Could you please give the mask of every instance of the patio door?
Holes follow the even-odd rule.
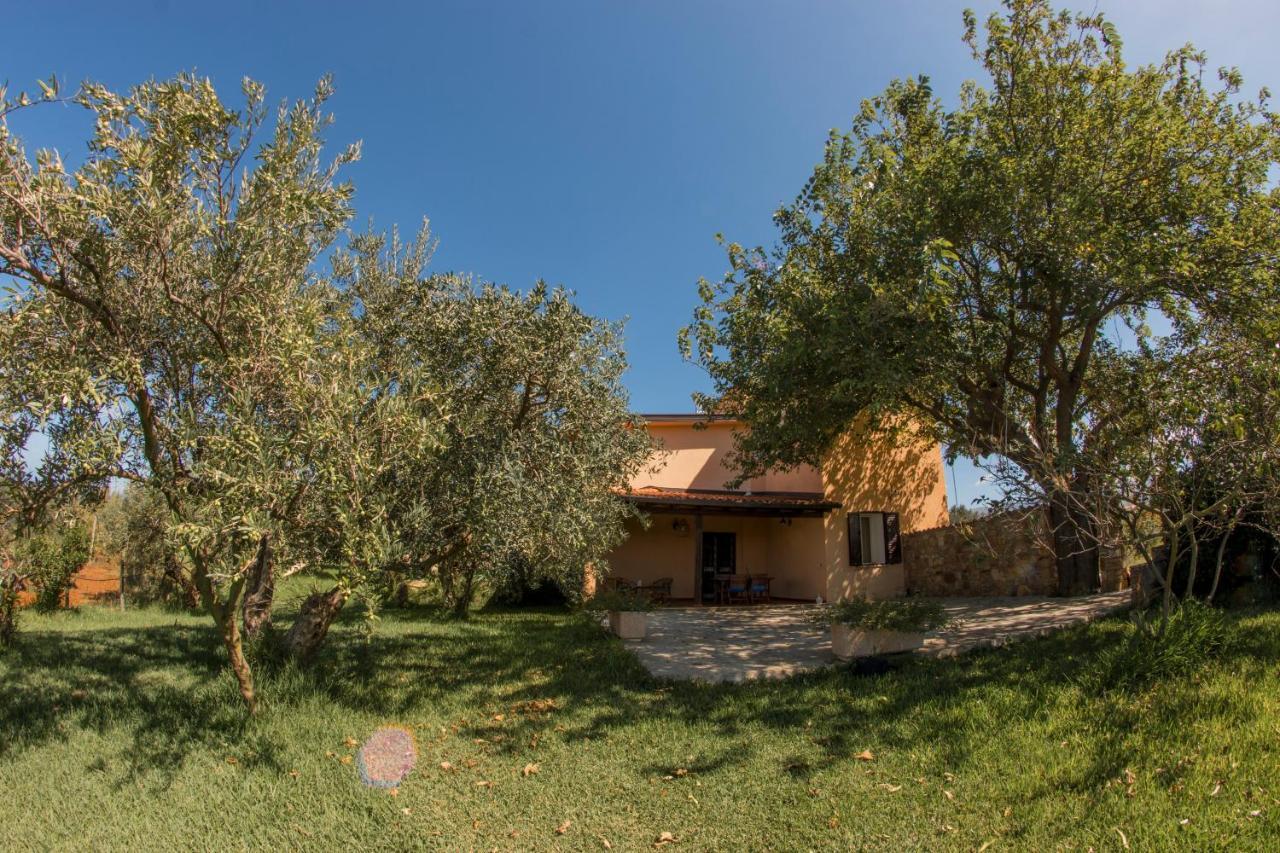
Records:
[[[731,532],[703,532],[702,537],[702,599],[705,604],[715,601],[716,585],[716,578],[734,574],[736,570],[736,534]]]

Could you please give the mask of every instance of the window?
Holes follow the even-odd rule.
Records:
[[[899,530],[899,514],[889,512],[865,512],[861,513],[850,513],[848,517],[849,561],[850,566],[902,563]]]

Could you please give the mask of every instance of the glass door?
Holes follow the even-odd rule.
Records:
[[[702,599],[704,603],[716,603],[718,587],[717,580],[733,576],[736,570],[736,534],[731,532],[703,532],[702,537]]]

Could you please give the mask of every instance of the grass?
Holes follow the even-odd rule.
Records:
[[[7,849],[337,848],[562,849],[647,849],[667,831],[682,849],[1060,849],[1272,849],[1280,827],[1280,612],[1235,616],[1246,639],[1200,675],[1104,695],[1079,687],[1083,675],[1128,629],[1115,619],[955,661],[921,660],[876,677],[835,669],[782,682],[713,686],[655,682],[601,630],[564,612],[494,611],[460,623],[431,610],[386,614],[371,641],[361,640],[355,618],[338,626],[314,667],[260,673],[263,713],[245,721],[207,619],[155,610],[88,609],[49,617],[25,613],[18,647],[0,656],[0,847]],[[387,723],[409,727],[418,739],[419,766],[394,795],[359,784],[350,745]]]

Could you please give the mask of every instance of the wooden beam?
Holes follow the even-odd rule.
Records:
[[[694,602],[699,605],[703,604],[702,587],[703,537],[703,516],[700,512],[695,514],[694,534]]]

